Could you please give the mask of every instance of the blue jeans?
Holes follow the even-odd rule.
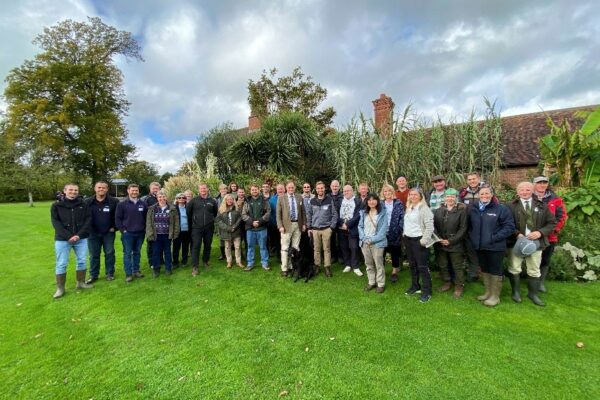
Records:
[[[152,248],[153,252],[152,259],[152,267],[156,270],[160,270],[161,262],[161,258],[164,257],[165,269],[170,272],[172,267],[171,256],[171,241],[168,234],[156,234],[156,240],[146,243],[152,243]]]
[[[66,274],[66,272],[69,261],[70,250],[73,249],[76,257],[76,270],[86,270],[87,249],[88,249],[87,239],[81,239],[76,242],[70,243],[67,241],[55,241],[56,266],[55,271],[56,275],[62,274]]]
[[[105,272],[107,276],[114,276],[115,270],[115,251],[114,246],[115,236],[115,232],[107,232],[105,233],[91,233],[88,239],[88,246],[90,262],[90,277],[97,278],[100,272],[100,262],[101,250],[104,249]]]
[[[143,242],[144,242],[145,232],[122,232],[121,239],[123,246],[123,253],[124,269],[126,276],[132,275],[135,272],[140,272],[140,253]]]
[[[267,229],[263,229],[258,231],[248,230],[246,233],[248,247],[247,252],[247,258],[248,266],[252,267],[254,263],[255,251],[255,246],[258,244],[260,248],[261,259],[261,263],[263,267],[268,267],[269,253],[267,247]]]

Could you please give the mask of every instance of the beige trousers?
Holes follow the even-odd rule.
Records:
[[[240,248],[241,238],[239,237],[233,239],[233,246],[234,244],[236,262],[237,264],[241,264],[241,250]],[[232,263],[231,244],[232,240],[224,240],[225,248],[225,252],[227,263],[230,264]]]
[[[314,230],[312,231],[314,246],[314,264],[319,267],[321,266],[321,250],[323,250],[324,260],[324,267],[331,267],[331,249],[330,244],[332,233],[332,228],[328,228],[323,230]]]
[[[512,253],[512,248],[509,252],[509,272],[513,274],[520,274],[522,270],[522,263],[525,259],[526,269],[527,275],[531,277],[537,278],[541,276],[540,267],[542,255],[542,250],[538,250],[530,256],[525,258],[516,256]]]
[[[289,255],[288,250],[292,247],[299,249],[299,246],[301,238],[301,232],[299,226],[297,222],[292,222],[291,228],[291,232],[285,232],[281,234],[281,238],[280,242],[281,246],[281,259],[282,263],[281,268],[282,271],[287,271],[289,262]]]
[[[364,256],[368,280],[369,285],[376,285],[379,287],[385,287],[385,275],[384,260],[383,256],[385,248],[380,248],[370,245],[363,244],[362,249],[361,247]]]

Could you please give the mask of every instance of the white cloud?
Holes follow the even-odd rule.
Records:
[[[159,169],[160,174],[167,172],[175,173],[185,160],[190,160],[194,157],[195,143],[197,142],[190,140],[178,140],[170,142],[167,144],[160,144],[155,142],[148,138],[142,138],[134,142],[137,148],[138,159],[147,161],[156,165]]]

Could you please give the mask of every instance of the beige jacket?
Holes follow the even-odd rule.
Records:
[[[278,196],[277,204],[276,209],[276,218],[278,230],[283,227],[287,233],[291,231],[290,209],[289,204],[289,196],[286,192],[283,196]],[[303,199],[301,195],[295,193],[297,212],[298,224],[300,229],[302,229],[302,226],[306,225],[306,217],[305,210],[303,206]]]

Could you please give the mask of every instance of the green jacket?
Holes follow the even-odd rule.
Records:
[[[231,240],[241,236],[241,230],[242,216],[240,212],[234,208],[232,210],[217,214],[216,221],[219,232],[220,238],[223,240]],[[230,219],[229,214],[232,214]]]
[[[444,204],[434,212],[434,222],[435,232],[440,239],[448,240],[450,244],[446,246],[436,243],[436,248],[449,252],[464,252],[464,242],[467,232],[467,206],[461,203],[457,203],[450,212]]]
[[[532,204],[533,227],[530,227],[530,231],[539,231],[542,235],[542,237],[538,239],[542,250],[549,245],[548,237],[553,231],[556,225],[556,222],[554,216],[548,207],[541,201],[532,197]],[[518,234],[525,234],[525,230],[527,219],[526,212],[519,198],[517,198],[508,205],[512,213],[515,222],[516,230],[512,238],[508,239],[508,246],[513,247],[516,241]]]
[[[179,214],[174,206],[169,204],[167,205],[169,212],[169,239],[173,240],[179,236],[180,230],[180,221]],[[155,227],[154,218],[156,208],[160,205],[156,203],[148,208],[146,220],[146,239],[149,241],[155,241],[157,236]]]

